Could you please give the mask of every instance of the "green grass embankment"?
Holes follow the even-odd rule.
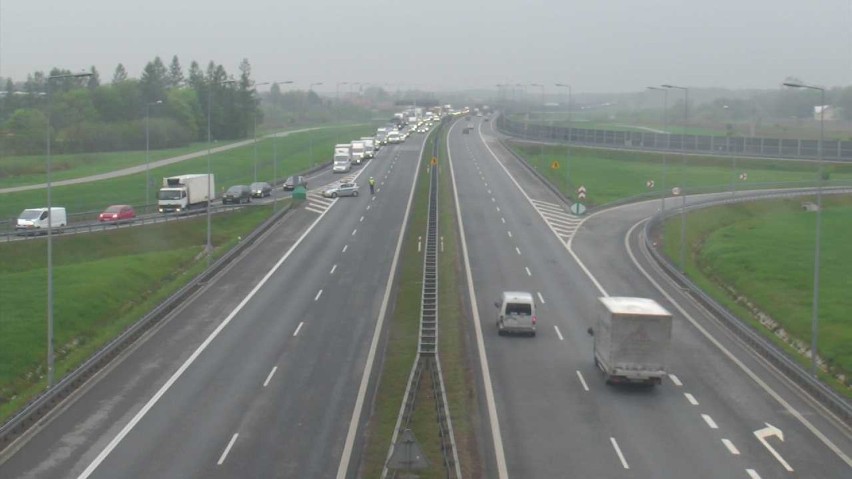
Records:
[[[633,197],[659,198],[662,188],[670,194],[672,186],[681,186],[688,194],[694,192],[727,191],[732,185],[739,190],[761,187],[805,186],[814,182],[817,177],[816,163],[774,160],[737,159],[737,168],[733,169],[733,158],[687,156],[685,160],[680,154],[665,155],[666,173],[664,178],[664,154],[573,148],[558,146],[539,146],[517,143],[508,144],[519,155],[524,158],[564,193],[571,198],[575,197],[577,188],[582,184],[587,190],[586,206],[597,206]],[[852,179],[852,165],[830,165],[826,167],[832,184],[849,183]],[[653,190],[646,186],[647,180],[654,180],[655,186]],[[747,181],[738,180],[740,173],[747,173]],[[555,161],[559,163],[559,169],[550,168]]]
[[[784,200],[770,200],[707,208],[687,214],[687,244],[686,273],[703,289],[756,329],[790,352],[804,365],[810,367],[810,359],[801,354],[801,350],[809,348],[811,339],[815,230],[816,213],[803,211],[802,203],[815,201],[813,197]],[[852,320],[847,312],[852,308],[850,267],[852,263],[852,244],[848,240],[852,235],[852,197],[825,196],[824,204],[821,247],[819,355],[826,361],[833,377],[822,375],[848,397],[852,397],[849,378],[852,373]],[[665,226],[664,247],[666,254],[677,263],[680,256],[680,219],[674,216]],[[768,315],[773,322],[763,326],[757,319],[758,312]],[[845,375],[845,386],[837,379],[837,375]]]
[[[95,234],[57,235],[54,239],[54,321],[57,380],[188,282],[207,266],[202,254],[206,240],[206,218],[202,216],[195,219],[113,230]],[[47,298],[46,240],[14,241],[0,245],[0,391],[0,422],[46,388],[46,336]],[[212,240],[218,257],[237,243],[237,236],[245,236],[270,216],[272,206],[244,208],[234,212],[213,215]]]

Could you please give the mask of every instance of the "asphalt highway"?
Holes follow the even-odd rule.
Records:
[[[481,346],[489,370],[495,411],[487,419],[501,440],[494,442],[499,477],[692,478],[849,477],[852,472],[850,435],[720,328],[709,316],[670,285],[640,253],[635,225],[657,212],[660,200],[611,209],[585,219],[572,216],[558,199],[500,145],[489,123],[473,120],[475,131],[464,135],[458,122],[451,131],[448,141],[458,195],[475,297],[482,334]],[[592,339],[585,330],[593,325],[598,298],[605,295],[650,297],[661,303],[675,315],[669,377],[659,388],[607,387],[592,361]],[[538,300],[538,329],[536,338],[497,336],[495,301],[503,290],[530,291]],[[689,199],[706,202],[713,195]]]
[[[341,468],[349,477],[356,470],[362,431],[343,453],[374,338],[396,248],[425,135],[413,135],[406,143],[384,148],[374,159],[344,175],[320,174],[308,183],[315,190],[323,183],[353,177],[361,185],[360,196],[326,200],[313,191],[303,206],[292,212],[184,306],[89,384],[0,459],[0,477],[30,478],[99,477],[199,477],[334,477]],[[369,175],[378,179],[376,196],[371,196],[365,181]],[[369,413],[357,417],[356,426],[364,424]]]

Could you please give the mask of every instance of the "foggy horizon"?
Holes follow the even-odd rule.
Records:
[[[643,90],[646,86],[668,83],[696,88],[772,89],[791,76],[826,88],[852,85],[852,2],[825,0],[811,5],[800,2],[757,0],[748,3],[725,0],[682,7],[678,0],[651,0],[640,5],[627,0],[558,2],[545,0],[537,2],[471,0],[464,2],[441,0],[420,4],[378,0],[353,1],[329,0],[288,6],[267,0],[215,6],[193,0],[178,3],[152,0],[141,6],[129,6],[105,0],[91,0],[75,4],[50,0],[7,0],[0,3],[0,76],[19,82],[36,71],[46,72],[55,67],[78,72],[96,67],[104,84],[110,82],[117,63],[124,64],[129,76],[138,78],[145,64],[158,55],[167,65],[176,54],[185,72],[194,59],[204,69],[211,59],[236,76],[240,60],[248,58],[256,82],[294,81],[288,88],[307,89],[310,83],[324,83],[313,88],[320,93],[343,92],[376,85],[390,91],[420,90],[424,91],[497,90],[496,83],[543,84],[548,95],[558,93],[555,83],[567,83],[577,93],[623,93]]]

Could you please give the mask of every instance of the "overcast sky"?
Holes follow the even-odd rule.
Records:
[[[315,90],[333,92],[338,81],[379,84],[389,88],[439,90],[466,88],[493,88],[496,83],[541,83],[552,93],[556,82],[570,83],[575,92],[627,92],[666,82],[690,87],[773,88],[790,75],[822,86],[852,86],[852,0],[259,0],[141,0],[0,0],[0,76],[23,80],[28,73],[56,66],[74,71],[96,66],[105,82],[110,80],[116,65],[123,62],[132,77],[138,76],[146,62],[158,55],[167,63],[177,54],[185,68],[195,59],[203,66],[212,59],[234,74],[242,57],[250,60],[256,82],[293,80],[302,89],[312,82],[325,82]]]

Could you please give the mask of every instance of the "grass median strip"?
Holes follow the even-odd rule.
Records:
[[[380,477],[389,448],[411,369],[415,361],[417,348],[423,271],[423,253],[418,251],[418,236],[424,236],[427,222],[429,174],[421,174],[416,187],[415,198],[409,230],[406,234],[393,315],[390,322],[382,372],[376,396],[374,411],[369,424],[368,438],[361,473],[361,477]],[[447,166],[439,160],[439,234],[444,240],[438,244],[439,276],[439,304],[438,323],[439,351],[447,399],[454,430],[463,477],[475,477],[474,471],[479,470],[476,443],[471,427],[476,403],[471,368],[468,362],[462,330],[464,318],[457,277],[459,273],[452,191]],[[436,404],[432,392],[432,379],[424,370],[410,427],[430,462],[429,469],[416,471],[419,478],[445,478],[436,412]],[[421,168],[426,168],[432,158],[432,136],[421,160]],[[441,158],[447,158],[443,148]],[[445,143],[443,133],[440,142]]]
[[[202,216],[193,219],[107,231],[93,234],[58,236],[54,238],[54,318],[57,379],[76,367],[92,354],[188,282],[207,266],[201,254],[206,240],[206,218]],[[46,387],[46,242],[41,240],[11,242],[0,245],[0,386],[0,423]],[[261,206],[214,215],[212,233],[217,257],[223,254],[270,216],[272,206]]]

